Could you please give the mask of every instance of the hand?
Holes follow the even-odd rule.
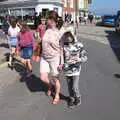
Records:
[[[15,55],[18,56],[19,56],[19,53],[21,53],[17,50],[15,50]]]
[[[60,65],[56,68],[59,70],[63,70],[63,65]]]
[[[76,57],[72,57],[73,62],[74,61],[77,61],[79,59]]]

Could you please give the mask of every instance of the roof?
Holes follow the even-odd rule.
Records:
[[[30,6],[34,6],[38,4],[49,4],[62,5],[62,0],[4,0],[0,2],[0,8],[4,8],[15,7],[21,7]]]
[[[0,3],[0,4],[5,3],[10,3],[17,2],[15,3],[20,2],[25,2],[29,1],[40,2],[62,2],[62,0],[1,0]]]

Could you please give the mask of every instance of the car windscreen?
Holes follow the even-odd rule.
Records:
[[[114,16],[104,16],[105,19],[114,18],[116,17]]]

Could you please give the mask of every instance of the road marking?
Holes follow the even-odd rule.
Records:
[[[105,45],[109,45],[109,43],[106,37],[101,37],[89,35],[85,36],[85,34],[81,34],[77,36],[81,39],[82,37],[83,39],[96,41],[100,43],[103,43]]]
[[[8,66],[8,62],[3,62],[5,63],[0,64],[0,68],[7,67]]]

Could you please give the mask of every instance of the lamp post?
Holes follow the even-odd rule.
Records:
[[[75,10],[75,22],[78,29],[77,17],[78,9],[78,0],[75,0],[74,6]]]
[[[75,15],[75,23],[77,19],[76,20],[77,16],[77,0],[74,0],[75,3],[74,3]]]

